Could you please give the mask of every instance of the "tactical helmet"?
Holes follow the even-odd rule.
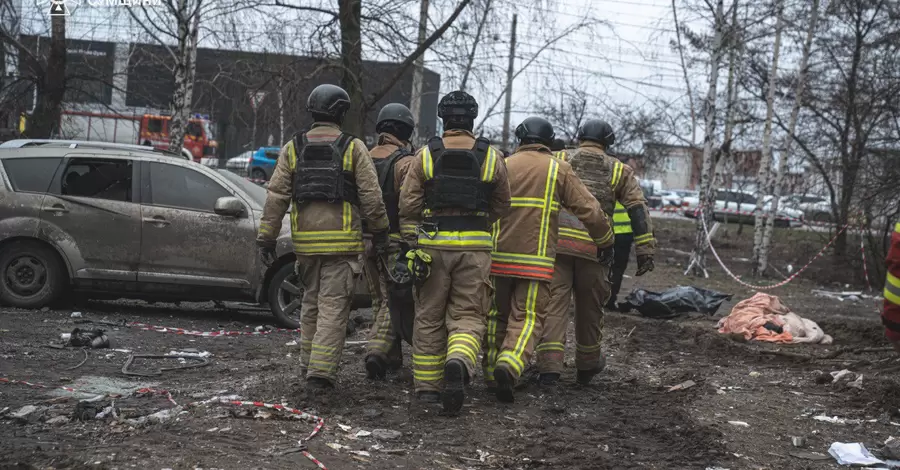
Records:
[[[438,105],[438,117],[442,119],[449,117],[461,117],[474,120],[478,114],[478,105],[475,99],[469,94],[463,91],[453,91],[444,96],[440,101]]]
[[[566,146],[566,144],[564,140],[559,138],[556,138],[550,146],[551,151],[560,151],[565,150]]]
[[[350,106],[350,99],[348,93],[343,89],[335,85],[327,84],[317,86],[310,94],[307,103],[307,111],[314,114],[323,116],[334,119],[338,123],[342,122],[345,114]]]
[[[536,141],[549,147],[552,144],[555,137],[555,132],[550,122],[543,118],[534,116],[527,118],[519,124],[515,131],[515,136],[520,142],[525,141]]]
[[[414,118],[410,110],[405,105],[398,103],[389,103],[382,108],[377,116],[376,127],[377,132],[382,124],[387,122],[394,121],[410,127],[410,128],[415,127],[415,123]]]
[[[591,119],[582,124],[578,131],[577,138],[580,141],[592,141],[600,144],[607,148],[611,146],[615,143],[615,135],[613,129],[607,122],[597,119]]]

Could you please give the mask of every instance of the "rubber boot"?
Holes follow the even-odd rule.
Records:
[[[454,415],[458,414],[462,407],[465,399],[465,386],[468,373],[465,364],[461,361],[457,359],[451,359],[445,364],[444,373],[444,390],[442,395],[443,407],[444,411],[449,414]]]
[[[494,372],[494,377],[497,383],[496,394],[498,401],[505,403],[514,403],[514,395],[513,391],[515,384],[515,380],[513,375],[509,370],[502,366],[498,366]]]
[[[599,365],[595,368],[587,370],[578,370],[577,375],[577,383],[581,385],[589,385],[593,378],[595,376],[600,373],[605,369],[606,365],[606,360],[605,356],[600,358]]]
[[[384,379],[385,377],[388,365],[384,359],[376,355],[371,355],[365,359],[365,366],[367,373],[367,378],[371,380]]]
[[[419,401],[425,403],[437,403],[441,401],[441,393],[434,391],[420,391],[416,392],[416,396]]]

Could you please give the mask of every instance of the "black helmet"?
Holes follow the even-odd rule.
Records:
[[[324,84],[316,87],[310,94],[307,103],[307,111],[313,114],[333,119],[338,123],[342,122],[345,114],[350,106],[350,99],[348,93],[343,89],[335,85],[328,84]]]
[[[566,144],[564,140],[556,137],[550,146],[551,151],[561,151],[566,149]]]
[[[578,130],[577,139],[581,141],[592,141],[600,144],[607,148],[611,146],[615,143],[615,135],[613,129],[607,122],[597,119],[592,119],[585,122]]]
[[[440,101],[438,105],[438,117],[442,119],[449,117],[458,117],[467,118],[473,120],[478,116],[478,105],[475,99],[469,94],[463,91],[453,91],[444,96]]]
[[[402,104],[398,103],[391,103],[384,106],[379,112],[376,123],[376,131],[384,123],[390,121],[394,121],[410,127],[415,127],[415,123],[414,118],[409,108]]]
[[[534,116],[527,118],[519,124],[515,131],[515,136],[520,142],[527,141],[535,141],[547,146],[551,146],[556,135],[550,122],[543,118]]]

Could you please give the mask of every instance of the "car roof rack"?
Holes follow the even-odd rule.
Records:
[[[0,149],[7,148],[12,149],[39,146],[66,146],[73,149],[81,147],[111,149],[134,150],[138,151],[158,153],[183,158],[183,155],[166,150],[162,150],[152,147],[133,144],[125,144],[96,141],[63,140],[51,139],[16,139],[0,143]]]

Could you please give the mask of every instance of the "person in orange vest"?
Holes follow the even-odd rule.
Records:
[[[898,222],[892,235],[890,247],[887,258],[887,276],[884,291],[884,308],[882,314],[882,321],[886,330],[886,336],[892,343],[895,349],[900,353],[900,222]]]

